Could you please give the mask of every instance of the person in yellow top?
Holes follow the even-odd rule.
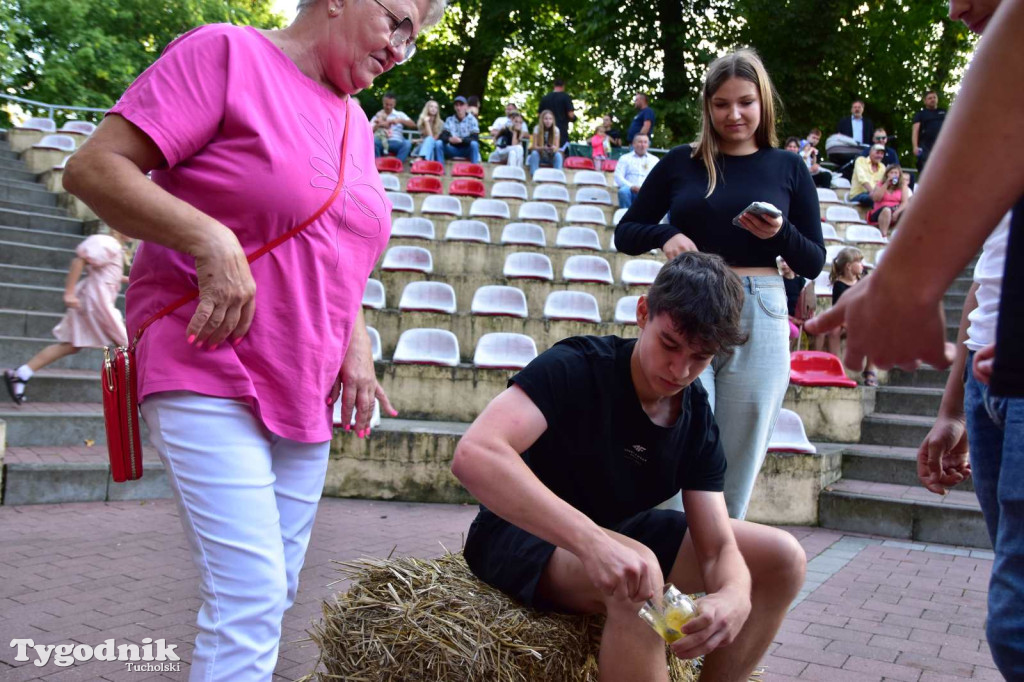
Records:
[[[871,191],[876,187],[883,177],[885,172],[885,165],[884,161],[885,149],[883,145],[877,144],[872,146],[869,155],[865,157],[859,157],[855,160],[851,186],[848,196],[848,201],[857,203],[868,208],[872,207]]]

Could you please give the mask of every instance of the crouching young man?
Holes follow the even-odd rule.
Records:
[[[521,602],[541,610],[606,614],[599,661],[602,682],[668,681],[664,642],[637,614],[642,602],[661,590],[666,580],[687,593],[707,592],[698,603],[701,615],[682,628],[686,636],[672,645],[672,653],[684,659],[707,654],[701,680],[746,680],[765,652],[803,582],[806,558],[796,539],[781,530],[729,519],[722,491],[725,459],[705,390],[695,380],[718,352],[727,352],[744,341],[739,325],[743,298],[741,282],[717,255],[685,252],[666,265],[637,307],[639,338],[575,337],[558,342],[510,380],[509,388],[493,400],[469,428],[456,449],[452,471],[483,505],[466,539],[465,558],[476,576]],[[685,513],[652,508],[682,489]]]

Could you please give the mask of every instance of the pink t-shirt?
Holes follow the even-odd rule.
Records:
[[[255,316],[249,333],[237,348],[226,342],[214,352],[188,345],[185,330],[198,304],[194,302],[147,328],[138,346],[139,397],[174,389],[247,400],[270,432],[301,442],[322,442],[331,438],[331,409],[325,402],[344,358],[367,279],[391,235],[391,207],[375,168],[372,132],[359,103],[345,101],[304,75],[280,49],[254,29],[224,25],[199,27],[172,42],[162,56],[131,85],[110,113],[119,114],[143,130],[162,151],[168,166],[152,172],[153,182],[234,230],[246,254],[303,222],[328,199],[338,180],[345,117],[351,115],[344,188],[332,206],[312,225],[250,266],[257,286]],[[126,297],[129,338],[155,312],[197,286],[193,257],[152,243],[143,243],[135,256]]]

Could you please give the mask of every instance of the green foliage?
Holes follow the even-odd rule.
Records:
[[[0,86],[5,92],[44,102],[99,107],[110,107],[133,79],[155,60],[165,46],[177,36],[198,25],[219,22],[275,27],[282,25],[284,18],[272,13],[270,0],[0,0],[0,58]]]

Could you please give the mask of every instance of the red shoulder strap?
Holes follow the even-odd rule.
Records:
[[[345,109],[346,113],[342,139],[341,160],[337,185],[322,206],[300,224],[247,255],[247,260],[250,264],[259,258],[303,231],[312,224],[327,211],[337,198],[343,188],[348,147],[348,138],[350,114],[349,102],[351,98],[347,98]],[[200,291],[195,290],[169,304],[146,320],[140,327],[131,343],[131,348],[134,349],[143,333],[150,325],[197,298]]]

